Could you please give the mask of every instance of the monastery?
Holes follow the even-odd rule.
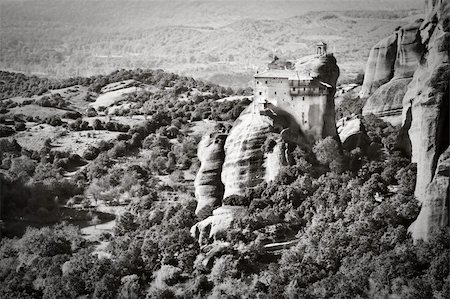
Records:
[[[295,120],[305,134],[311,135],[316,139],[321,138],[322,132],[323,117],[326,108],[328,95],[332,86],[316,77],[312,77],[301,70],[295,69],[289,69],[281,64],[274,63],[276,59],[269,65],[268,69],[262,72],[258,72],[254,77],[255,78],[254,95],[256,103],[264,110],[270,104],[292,115]],[[323,57],[327,55],[327,45],[324,43],[318,43],[316,50],[316,57]]]

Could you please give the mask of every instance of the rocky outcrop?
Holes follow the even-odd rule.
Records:
[[[197,201],[196,215],[202,219],[212,214],[212,210],[220,205],[223,197],[224,187],[221,178],[222,167],[225,155],[224,150],[224,145],[227,134],[215,132],[203,136],[198,146],[198,150],[197,154],[201,164],[194,182],[195,189],[195,193]]]
[[[450,6],[448,1],[440,0],[427,1],[427,9],[424,20],[402,27],[398,32],[397,52],[392,80],[388,83],[382,86],[369,98],[363,112],[368,113],[374,113],[381,116],[390,112],[395,113],[400,106],[398,99],[402,98],[402,127],[399,138],[400,145],[406,152],[411,154],[411,161],[417,163],[417,181],[415,191],[415,197],[423,204],[418,218],[409,229],[415,239],[427,239],[431,233],[443,227],[448,225],[448,212],[449,156],[447,148],[449,144],[449,85],[450,79],[449,56],[450,32]],[[373,70],[368,69],[366,73],[365,86],[371,86],[371,74]],[[371,92],[366,88],[365,95]],[[409,79],[409,84],[404,88]],[[388,62],[380,62],[384,65]]]
[[[395,61],[394,72],[394,79],[403,78],[411,78],[413,75],[419,64],[421,56],[424,51],[424,47],[420,36],[419,29],[423,20],[421,18],[415,22],[401,27],[397,32],[398,37],[397,40],[397,53]]]
[[[277,132],[274,122],[274,118],[260,113],[259,108],[256,103],[252,103],[241,115],[236,121],[225,143],[225,158],[222,170],[222,181],[225,187],[224,198],[234,194],[243,194],[246,188],[255,186],[264,181],[272,180],[278,173],[281,167],[286,164],[285,152],[281,149],[284,143],[279,138],[278,142],[273,141],[274,145],[265,148],[263,147],[271,133]]]
[[[416,220],[409,228],[414,239],[422,239],[426,240],[429,238],[430,234],[437,231],[443,227],[449,226],[449,205],[450,183],[450,148],[448,148],[441,156],[438,162],[436,170],[433,179],[426,189],[420,212]]]
[[[198,153],[201,164],[195,183],[198,203],[196,214],[204,219],[192,227],[191,232],[199,241],[201,245],[216,241],[218,235],[225,233],[232,225],[235,219],[245,215],[246,207],[234,206],[220,206],[223,198],[233,195],[244,195],[246,190],[264,182],[273,181],[279,173],[283,166],[290,165],[292,158],[290,154],[291,144],[300,144],[307,145],[312,141],[296,118],[298,112],[295,105],[282,105],[278,102],[263,102],[254,100],[240,115],[236,120],[226,139],[214,134],[205,136],[200,143]],[[339,69],[336,64],[336,59],[331,55],[326,56],[311,56],[301,60],[296,65],[296,70],[312,77],[323,86],[327,86],[327,93],[321,95],[323,103],[317,113],[317,118],[320,122],[317,137],[338,136],[335,123],[334,100],[336,82],[339,75]]]
[[[398,115],[401,122],[401,115],[403,107],[403,98],[407,90],[408,84],[411,82],[412,78],[404,78],[402,79],[394,79],[385,84],[380,87],[367,99],[366,103],[363,108],[362,114],[365,115],[370,114],[374,114],[380,117],[387,117],[391,116]]]
[[[364,80],[360,94],[360,97],[365,98],[372,94],[378,87],[386,83],[393,77],[395,61],[397,54],[397,34],[394,34],[378,42],[370,51],[368,60],[366,66]]]
[[[449,145],[449,83],[450,79],[449,60],[449,50],[450,29],[448,24],[449,8],[448,2],[434,1],[435,5],[429,12],[420,29],[420,35],[426,48],[425,52],[403,99],[403,115],[404,125],[409,127],[407,133],[411,144],[412,162],[417,162],[417,181],[415,195],[422,203],[426,196],[426,188],[433,178],[439,157]],[[408,113],[410,113],[410,118],[408,121]]]
[[[370,141],[368,137],[364,126],[360,118],[356,115],[353,115],[349,117],[344,117],[337,121],[336,125],[340,140],[344,149],[351,151],[353,149],[359,147],[364,150],[369,145]]]
[[[419,20],[409,25],[401,27],[397,32],[397,46],[395,61],[391,80],[374,91],[372,88],[376,82],[374,72],[379,67],[387,72],[388,66],[392,66],[391,58],[374,63],[375,51],[393,37],[384,40],[372,49],[369,60],[361,96],[367,96],[373,93],[368,99],[363,110],[363,114],[373,113],[381,117],[394,115],[401,109],[402,126],[398,140],[403,150],[411,155],[411,161],[417,164],[417,177],[415,191],[415,195],[422,205],[421,211],[417,219],[409,229],[415,239],[427,239],[431,233],[443,227],[448,225],[449,147],[449,104],[450,96],[449,91],[450,77],[449,56],[450,34],[450,5],[448,1],[442,0],[428,0],[426,6],[425,20]]]
[[[401,122],[402,101],[407,89],[409,83],[420,62],[420,60],[425,50],[425,47],[421,38],[419,29],[423,20],[421,18],[415,22],[401,27],[392,35],[378,43],[370,52],[365,74],[363,85],[360,93],[360,97],[368,99],[363,109],[363,116],[372,113],[396,125]]]
[[[218,208],[213,211],[213,215],[197,223],[192,227],[190,231],[193,236],[197,239],[201,245],[209,243],[215,241],[217,237],[221,234],[225,234],[232,225],[235,219],[244,216],[246,212],[246,208],[238,206],[223,206]]]
[[[327,55],[321,56],[306,57],[299,59],[295,65],[295,69],[301,72],[306,76],[310,76],[321,82],[325,83],[329,85],[327,97],[325,104],[325,106],[320,109],[321,113],[313,118],[317,118],[321,120],[319,134],[315,136],[315,139],[329,137],[327,136],[337,137],[337,134],[335,122],[335,104],[334,99],[336,91],[336,83],[340,74],[340,70],[337,64],[336,58],[331,54]],[[316,140],[308,140],[312,142]]]

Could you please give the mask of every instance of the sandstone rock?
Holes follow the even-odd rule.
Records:
[[[394,78],[411,78],[419,65],[420,59],[424,50],[424,46],[422,43],[420,34],[419,29],[421,24],[423,20],[420,19],[415,22],[401,27],[397,32],[398,37],[397,40],[397,52],[394,69]]]
[[[343,118],[337,121],[336,125],[338,134],[342,144],[343,148],[349,151],[358,147],[365,149],[369,145],[370,141],[367,135],[363,124],[361,120],[356,114],[352,116]]]
[[[261,115],[256,104],[251,104],[241,115],[236,121],[225,143],[225,160],[222,169],[222,181],[225,187],[224,198],[233,194],[244,194],[245,188],[255,186],[262,182],[266,178],[270,178],[276,176],[283,162],[282,156],[278,156],[274,153],[264,152],[263,147],[269,134],[275,132],[274,121],[272,118],[266,115]],[[277,149],[275,153],[281,153]]]
[[[433,180],[427,187],[420,212],[415,222],[411,225],[409,229],[412,233],[413,239],[422,239],[427,240],[430,234],[437,231],[441,228],[449,225],[449,205],[450,183],[450,148],[448,148],[440,157]]]
[[[448,1],[433,1],[428,7],[427,15],[423,24],[420,28],[422,41],[426,48],[425,52],[403,99],[403,126],[408,135],[412,154],[411,161],[417,163],[417,179],[415,195],[423,205],[419,218],[409,229],[415,239],[421,238],[426,239],[431,231],[448,224],[441,220],[447,217],[441,207],[442,196],[445,196],[444,188],[448,181],[448,176],[439,175],[440,171],[436,166],[446,164],[448,159],[445,153],[438,164],[438,159],[447,148],[449,144],[449,84],[450,80],[449,61],[449,54],[448,50],[450,37],[449,19],[450,9]]]
[[[297,61],[295,68],[303,73],[319,80],[331,86],[328,91],[326,103],[322,115],[316,116],[322,120],[321,129],[321,134],[315,137],[324,138],[330,136],[337,137],[337,133],[335,123],[335,105],[334,98],[336,90],[336,83],[339,76],[340,72],[336,59],[333,55],[328,55],[324,56],[305,57]]]
[[[409,127],[407,131],[411,145],[412,161],[417,163],[417,181],[415,194],[419,201],[423,201],[427,185],[431,182],[439,156],[447,148],[449,136],[449,105],[449,56],[448,52],[449,36],[448,27],[443,26],[443,19],[434,24],[426,21],[434,18],[439,11],[448,11],[448,2],[442,2],[437,1],[437,5],[430,12],[425,22],[433,24],[435,28],[428,26],[420,27],[428,32],[420,35],[427,37],[426,52],[409,86],[403,100],[403,125]]]
[[[192,227],[190,231],[193,237],[199,240],[199,244],[206,244],[214,241],[219,234],[226,233],[228,229],[232,226],[234,220],[243,216],[246,212],[246,208],[239,206],[222,206],[213,211],[213,215],[197,223]]]
[[[445,189],[448,184],[448,176],[440,175],[441,171],[437,169],[437,165],[445,165],[447,159],[444,155],[438,164],[439,158],[449,145],[449,85],[450,79],[449,56],[450,32],[450,6],[448,1],[440,0],[427,0],[425,19],[406,26],[402,26],[398,32],[396,55],[393,67],[392,81],[380,87],[367,102],[363,110],[365,114],[372,112],[381,116],[388,114],[395,114],[400,106],[399,101],[403,92],[402,107],[402,126],[399,138],[399,144],[407,153],[411,153],[411,161],[417,163],[417,179],[415,191],[415,196],[423,205],[422,210],[416,222],[409,228],[415,239],[426,239],[431,231],[449,224],[444,220],[448,218],[448,211],[442,207],[445,195],[448,201],[448,190]],[[371,52],[361,95],[366,96],[371,94],[377,78],[383,77],[389,80],[388,69],[392,64],[392,58],[385,59],[388,55],[381,55],[382,59],[374,63],[378,54],[377,49],[382,48],[387,54],[389,46],[393,50],[393,40],[392,36],[377,44]],[[378,77],[374,75],[379,63],[384,75]],[[407,85],[405,93],[405,85],[408,80],[412,81]]]
[[[397,34],[394,34],[378,42],[370,51],[368,60],[366,66],[364,80],[362,88],[360,92],[360,97],[365,98],[374,92],[378,87],[387,82],[393,77],[395,61],[397,54]]]
[[[372,114],[396,125],[401,124],[401,115],[403,107],[402,101],[407,89],[408,84],[411,82],[412,78],[404,78],[400,79],[393,79],[380,87],[368,98],[362,112],[363,115]]]
[[[202,219],[212,214],[213,209],[221,205],[224,189],[221,179],[222,165],[224,161],[224,145],[226,137],[226,134],[220,133],[211,133],[203,136],[198,146],[198,155],[201,165],[194,182],[195,189],[195,193],[197,201],[196,215]]]

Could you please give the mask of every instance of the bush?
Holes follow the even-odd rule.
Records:
[[[18,131],[22,131],[26,130],[26,126],[25,123],[21,122],[16,122],[15,125],[15,130]]]
[[[98,115],[96,110],[94,109],[96,108],[90,107],[87,110],[87,116],[90,117],[94,117]]]
[[[16,131],[12,128],[8,126],[2,125],[0,125],[0,137],[7,137],[13,135],[15,132]]]
[[[251,200],[250,198],[238,195],[231,195],[225,198],[224,197],[223,203],[224,205],[239,206],[249,206],[251,202]]]
[[[70,112],[66,112],[63,116],[63,118],[66,118],[75,120],[82,117],[82,114],[76,111],[68,111]]]

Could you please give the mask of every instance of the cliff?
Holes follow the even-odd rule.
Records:
[[[381,41],[371,49],[368,60],[363,85],[359,97],[368,98],[363,109],[363,115],[372,113],[396,124],[401,121],[401,117],[402,100],[406,92],[406,88],[418,66],[422,55],[425,49],[420,36],[419,29],[423,20],[420,19],[415,22],[401,27],[392,35]],[[391,116],[398,116],[397,120]]]
[[[436,171],[439,158],[449,145],[449,84],[450,80],[449,57],[450,31],[450,9],[448,1],[432,1],[428,7],[427,16],[420,28],[420,35],[422,42],[425,46],[425,53],[421,58],[421,62],[413,77],[403,100],[403,123],[411,144],[412,161],[417,163],[417,182],[415,192],[416,197],[424,204],[427,200],[429,186],[436,177]],[[435,222],[438,217],[428,218],[427,227],[433,228],[428,230],[421,229],[422,222],[417,222],[410,227],[414,237],[426,239],[431,232],[443,224]],[[443,196],[448,198],[448,190],[442,190]],[[427,205],[422,206],[426,209]]]
[[[317,119],[318,121],[315,125],[315,127],[320,128],[319,133],[315,135],[313,140],[309,140],[312,142],[315,140],[329,136],[337,137],[337,134],[335,122],[335,104],[334,100],[337,80],[340,74],[340,70],[337,64],[336,58],[330,54],[329,55],[319,56],[310,56],[299,59],[295,65],[295,69],[302,72],[303,74],[314,78],[329,85],[328,92],[326,99],[325,105],[319,109],[320,113],[309,118],[312,120]]]
[[[366,66],[363,85],[360,93],[360,97],[365,98],[372,94],[377,88],[387,82],[393,77],[395,61],[397,54],[397,34],[394,34],[378,42],[370,51],[368,60]]]
[[[427,9],[424,19],[407,26],[403,26],[398,32],[397,52],[391,81],[378,88],[368,100],[363,110],[367,113],[371,112],[381,116],[399,110],[401,97],[402,125],[401,134],[399,138],[400,144],[407,152],[411,153],[411,161],[417,164],[417,181],[415,191],[415,195],[422,205],[422,209],[418,218],[409,229],[415,239],[427,239],[431,233],[448,224],[448,182],[449,178],[448,167],[448,152],[445,152],[449,144],[449,86],[450,78],[449,61],[450,27],[450,10],[448,1],[440,0],[427,1]],[[371,76],[372,70],[368,68],[364,82],[367,87],[373,83]],[[387,64],[386,60],[381,62],[382,66]],[[369,91],[366,87],[365,95]]]
[[[403,108],[403,98],[406,92],[409,83],[411,82],[412,78],[403,78],[399,79],[393,79],[376,90],[370,97],[367,101],[363,108],[362,113],[364,115],[370,114],[374,114],[386,120],[387,117],[394,116],[401,116]],[[393,124],[397,125],[401,123],[401,117],[398,117],[397,123]]]
[[[450,148],[448,148],[441,156],[438,162],[434,176],[431,182],[426,188],[421,209],[416,221],[411,225],[410,230],[414,239],[423,239],[427,240],[432,232],[437,231],[441,228],[449,225],[449,211],[450,165]]]

